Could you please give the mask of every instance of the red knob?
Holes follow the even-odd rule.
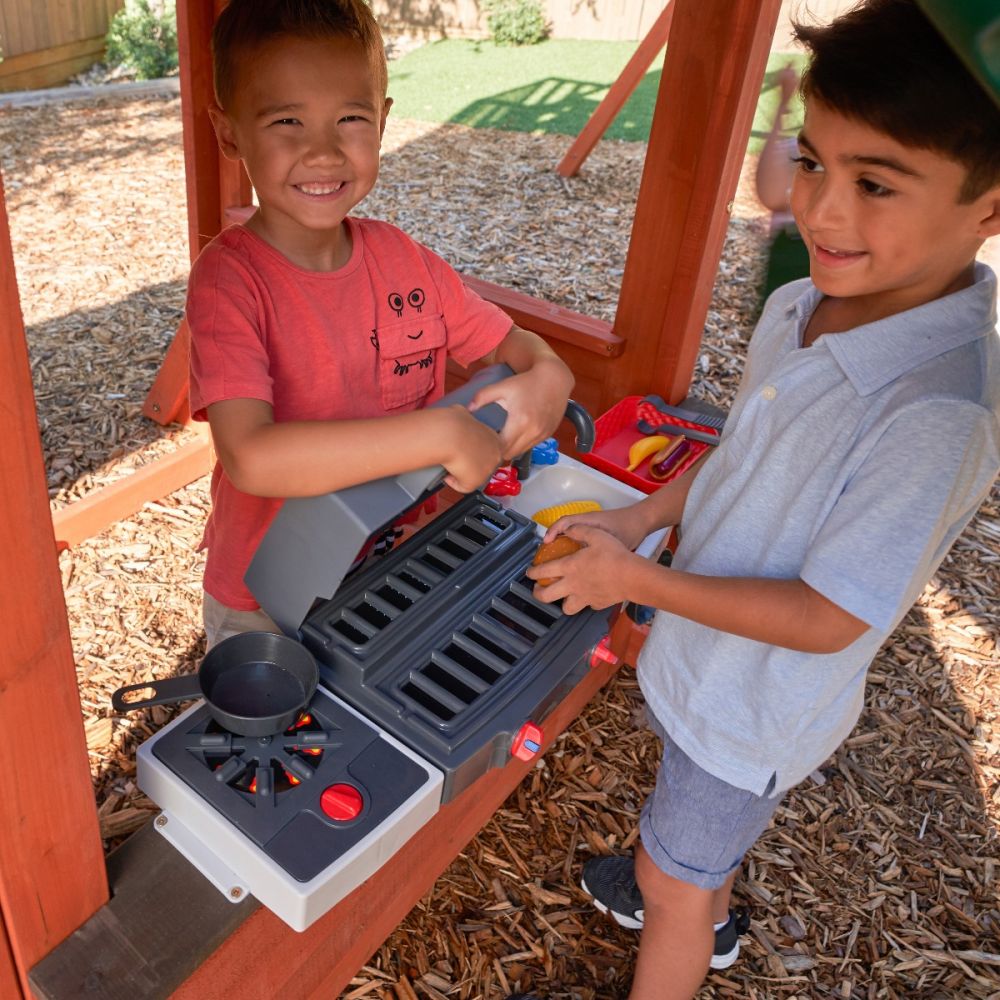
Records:
[[[606,635],[593,649],[591,653],[590,664],[592,668],[597,666],[601,663],[618,664],[619,658],[610,650],[610,637]]]
[[[346,822],[359,816],[363,809],[363,800],[359,791],[351,785],[340,783],[329,786],[322,792],[320,805],[323,811],[327,816],[336,821]]]
[[[539,753],[543,740],[543,734],[540,728],[531,722],[524,724],[516,735],[512,745],[511,754],[516,758],[527,761],[532,759]]]

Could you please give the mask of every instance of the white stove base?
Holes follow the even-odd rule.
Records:
[[[159,831],[214,885],[234,903],[242,901],[248,891],[294,930],[303,931],[372,875],[436,814],[440,805],[444,775],[389,734],[381,731],[379,736],[426,772],[428,780],[367,836],[308,882],[297,881],[151,753],[157,738],[181,724],[204,703],[198,702],[137,749],[137,775],[139,787],[164,810],[154,823]],[[324,692],[344,709],[362,720],[363,716],[328,691]]]

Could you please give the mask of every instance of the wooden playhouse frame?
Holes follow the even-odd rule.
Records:
[[[0,183],[0,369],[4,383],[5,444],[0,449],[0,624],[7,649],[0,661],[0,770],[7,782],[0,809],[0,994],[5,998],[199,998],[235,993],[243,997],[334,997],[524,776],[529,766],[517,761],[484,777],[445,809],[374,877],[301,935],[250,900],[233,907],[148,826],[105,861],[90,777],[72,649],[57,561],[57,545],[74,544],[208,471],[208,440],[201,439],[57,514],[51,515],[4,198]],[[615,322],[610,325],[489,283],[469,279],[471,284],[551,343],[577,375],[576,398],[597,414],[626,394],[654,392],[677,402],[690,385],[729,216],[781,0],[672,0],[671,47],[662,76]],[[228,222],[245,212],[251,196],[245,176],[219,155],[205,109],[212,93],[208,40],[219,0],[179,0],[177,6],[191,257]],[[147,400],[146,413],[162,423],[187,419],[186,334],[182,325]],[[560,733],[615,670],[604,663],[573,691],[547,721],[548,741]],[[616,650],[631,660],[633,633],[616,636]]]

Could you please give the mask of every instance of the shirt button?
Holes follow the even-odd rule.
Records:
[[[768,385],[763,388],[760,395],[766,400],[770,401],[775,399],[777,395],[777,389],[772,385]]]

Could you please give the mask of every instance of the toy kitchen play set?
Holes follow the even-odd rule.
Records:
[[[501,496],[472,493],[432,519],[396,548],[354,567],[358,554],[405,512],[425,502],[441,482],[442,470],[426,470],[364,484],[319,497],[287,500],[266,534],[245,577],[252,592],[286,635],[251,633],[222,642],[207,655],[197,675],[122,688],[113,700],[120,711],[188,698],[203,698],[138,748],[138,786],[162,808],[155,827],[232,902],[251,894],[293,928],[303,931],[379,868],[445,804],[493,767],[501,767],[512,757],[529,760],[541,750],[545,718],[605,652],[610,610],[569,615],[533,596],[533,582],[524,576],[545,531],[531,516],[542,509],[583,500],[607,508],[626,506],[643,496],[639,490],[554,450],[512,490],[495,477]],[[507,373],[495,365],[437,404],[466,403],[480,386]],[[590,451],[595,425],[580,407],[570,404],[580,452]],[[493,403],[476,414],[497,430],[506,415]],[[652,556],[661,538],[647,537],[639,551]],[[128,701],[140,688],[154,697]]]

